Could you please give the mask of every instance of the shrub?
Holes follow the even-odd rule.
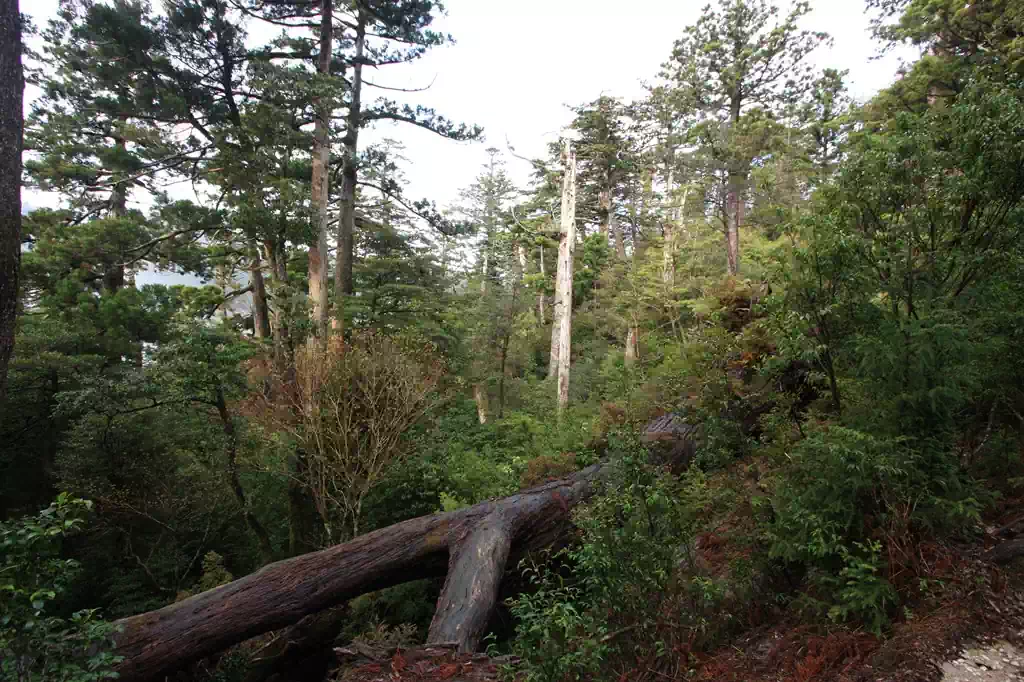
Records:
[[[613,446],[619,453],[613,464],[613,473],[601,493],[572,516],[579,530],[579,542],[542,564],[526,562],[523,570],[533,589],[508,602],[517,623],[513,652],[523,658],[521,673],[527,681],[574,679],[601,673],[609,658],[628,652],[637,659],[651,659],[715,641],[724,620],[719,607],[726,591],[720,582],[708,576],[686,576],[680,566],[696,532],[716,500],[700,471],[692,471],[682,481],[646,464],[646,453],[634,443],[623,442],[613,436]]]
[[[909,535],[962,530],[978,521],[981,507],[972,484],[960,472],[953,454],[940,449],[918,446],[904,438],[880,438],[852,429],[834,426],[813,431],[792,449],[789,465],[780,470],[772,498],[773,516],[765,525],[771,557],[811,567],[815,584],[824,591],[832,619],[858,618],[875,631],[881,630],[896,602],[896,592],[887,580],[891,567],[883,566],[879,557],[886,543],[906,543]]]
[[[98,609],[79,610],[65,617],[60,611],[61,600],[80,568],[77,561],[61,558],[62,541],[82,528],[87,514],[92,508],[91,502],[62,493],[55,502],[35,516],[0,523],[0,655],[0,680],[14,682],[93,682],[114,677],[113,668],[121,659],[112,654],[114,625],[103,620]]]

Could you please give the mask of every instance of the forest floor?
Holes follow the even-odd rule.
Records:
[[[987,552],[999,542],[999,531],[1024,534],[1024,497],[1006,499],[986,519],[985,532],[979,540],[955,545],[926,544],[905,550],[903,575],[891,577],[902,582],[902,592],[917,595],[905,600],[902,614],[883,639],[862,631],[803,624],[795,620],[776,620],[744,632],[728,644],[680,667],[679,678],[659,673],[620,676],[617,680],[698,680],[704,682],[997,682],[1024,679],[1024,560],[1000,567],[988,560]],[[449,650],[421,647],[407,651],[394,651],[362,665],[351,666],[335,679],[347,682],[430,682],[437,679],[452,682],[477,682],[500,679],[500,669],[509,659],[490,659],[482,655],[457,655]],[[730,552],[718,543],[704,557],[712,564]]]
[[[986,521],[986,532],[982,540],[958,545],[915,548],[917,566],[911,579],[922,585],[932,584],[936,589],[919,591],[919,598],[905,604],[904,614],[883,639],[864,632],[831,630],[778,622],[749,632],[710,656],[697,667],[695,679],[719,682],[812,682],[999,682],[1005,680],[1024,680],[1024,574],[1019,563],[999,567],[986,559],[987,551],[998,542],[995,531],[1023,524],[1024,498],[1005,500]]]

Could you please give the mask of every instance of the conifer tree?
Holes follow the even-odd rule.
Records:
[[[750,144],[750,131],[764,122],[778,117],[810,87],[813,73],[805,58],[827,38],[827,34],[798,29],[797,23],[811,11],[808,1],[797,2],[786,16],[780,18],[779,8],[766,0],[720,0],[718,7],[706,6],[700,19],[685,30],[684,36],[676,41],[670,60],[663,65],[662,75],[683,91],[687,100],[692,101],[700,119],[700,136],[723,187],[720,209],[724,228],[729,274],[736,275],[740,270],[739,234],[743,223],[746,184],[753,159],[759,154],[758,143]]]

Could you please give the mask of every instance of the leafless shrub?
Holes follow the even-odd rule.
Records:
[[[302,417],[294,423],[293,430],[308,456],[308,485],[332,541],[340,540],[339,532],[358,536],[363,502],[374,485],[407,454],[409,444],[403,434],[444,398],[439,384],[445,369],[430,347],[374,333],[359,335],[348,345],[331,344],[326,348],[312,348],[297,354],[295,385],[296,413]],[[331,527],[339,517],[341,529]]]

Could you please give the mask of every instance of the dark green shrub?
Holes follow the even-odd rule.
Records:
[[[55,502],[35,516],[0,523],[0,679],[4,682],[94,682],[115,677],[112,669],[121,659],[111,653],[114,625],[103,620],[97,609],[87,609],[68,614],[61,613],[61,600],[80,568],[78,562],[61,557],[62,541],[82,528],[93,503],[62,493]]]

